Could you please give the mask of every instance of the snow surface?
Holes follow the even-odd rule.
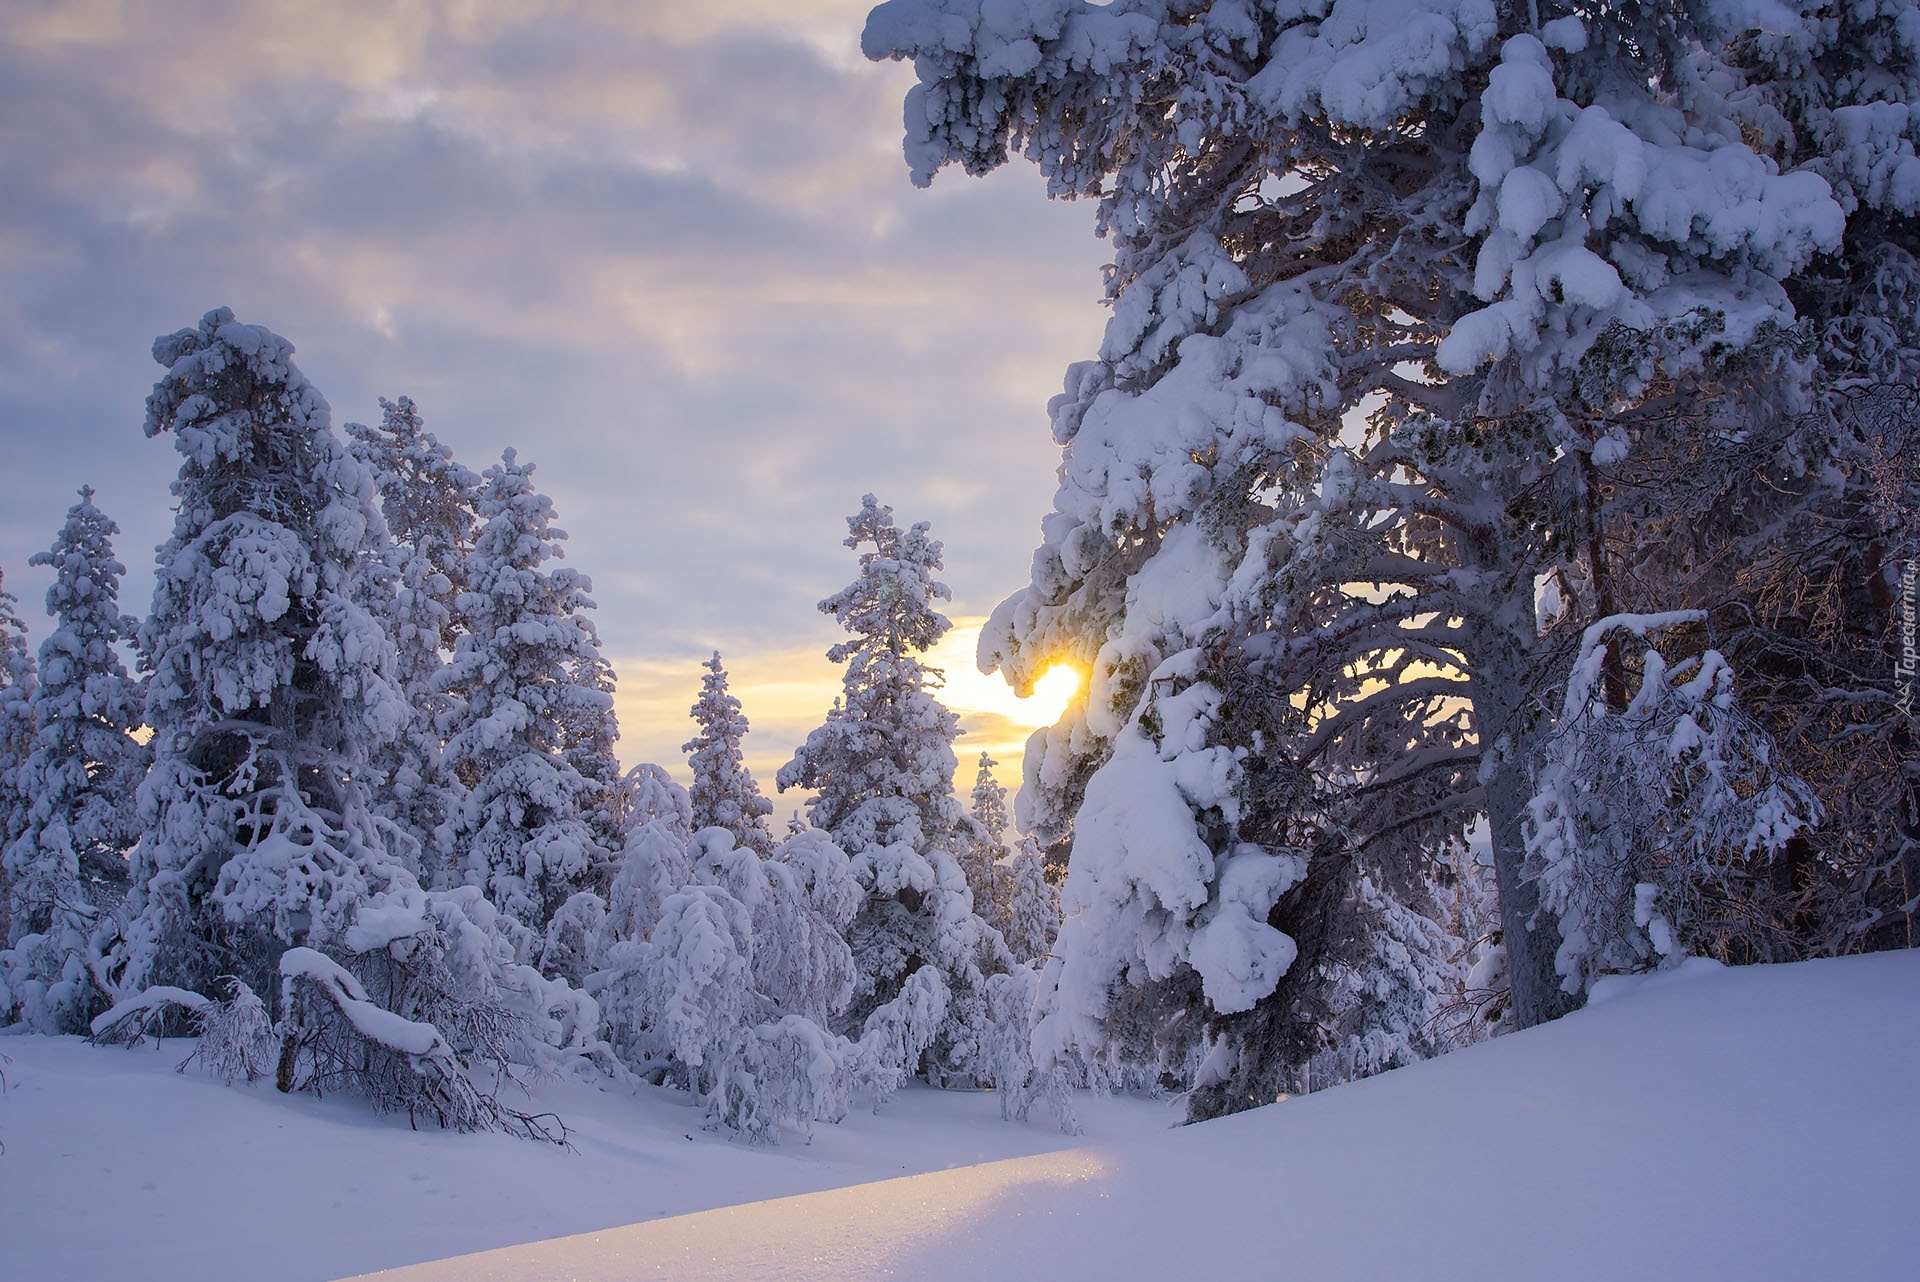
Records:
[[[390,1282],[681,1279],[1239,1278],[1605,1279],[1902,1277],[1911,1271],[1907,1226],[1920,1184],[1899,1137],[1920,1133],[1910,1067],[1920,1060],[1920,951],[1729,971],[1698,963],[1650,978],[1607,980],[1588,1009],[1557,1023],[1354,1084],[1199,1126],[1168,1131],[1165,1105],[1084,1097],[1076,1102],[1094,1143],[1066,1151],[1044,1115],[1027,1127],[999,1122],[993,1095],[907,1089],[877,1117],[861,1109],[808,1144],[756,1149],[698,1129],[699,1108],[652,1089],[635,1099],[566,1082],[540,1085],[534,1103],[559,1110],[573,1129],[577,1153],[499,1135],[414,1131],[349,1099],[292,1097],[173,1071],[188,1043],[129,1051],[37,1036],[0,1037],[0,1274],[18,1278],[319,1279],[476,1250],[487,1252],[389,1271]]]
[[[278,1095],[270,1081],[229,1087],[192,1067],[175,1073],[193,1045],[180,1039],[136,1049],[89,1046],[79,1039],[0,1034],[0,1279],[39,1280],[138,1278],[143,1282],[306,1282],[720,1207],[1047,1151],[1083,1142],[1061,1134],[1043,1105],[1026,1125],[1005,1123],[992,1092],[943,1092],[913,1085],[894,1096],[878,1115],[858,1103],[844,1123],[816,1126],[811,1144],[791,1134],[780,1146],[756,1146],[701,1129],[703,1110],[687,1096],[642,1085],[635,1096],[564,1081],[537,1083],[530,1102],[508,1091],[511,1104],[557,1112],[571,1130],[574,1151],[504,1135],[410,1130],[404,1116],[377,1116],[353,1096]],[[1104,1141],[1159,1132],[1179,1117],[1166,1102],[1094,1098],[1075,1101],[1087,1135]]]
[[[612,1282],[616,1279],[855,1279],[1106,1278],[1499,1279],[1806,1279],[1910,1276],[1910,1223],[1920,1181],[1901,1138],[1920,1132],[1920,1099],[1911,1088],[1911,1067],[1920,1057],[1920,951],[1736,970],[1701,965],[1610,986],[1605,1002],[1556,1023],[1321,1094],[1150,1137],[709,1212],[397,1270],[388,1282]]]

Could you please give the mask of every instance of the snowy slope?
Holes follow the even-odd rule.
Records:
[[[1920,951],[1732,971],[1705,966],[1598,992],[1594,1006],[1561,1022],[1350,1086],[1214,1122],[1125,1142],[715,1211],[394,1271],[390,1282],[676,1279],[1092,1279],[1686,1279],[1793,1280],[1912,1276],[1911,1228],[1920,1185],[1910,1146],[1920,1130]]]
[[[1072,1143],[1040,1115],[1032,1125],[1003,1124],[992,1094],[907,1088],[877,1115],[859,1107],[840,1125],[817,1127],[811,1145],[794,1135],[777,1147],[752,1146],[700,1129],[701,1111],[673,1093],[641,1086],[638,1097],[554,1081],[536,1086],[533,1105],[556,1111],[571,1129],[575,1151],[503,1136],[410,1130],[404,1117],[379,1117],[350,1097],[280,1096],[268,1082],[230,1088],[197,1072],[175,1073],[191,1043],[132,1051],[88,1046],[76,1038],[0,1036],[0,1279],[41,1282],[127,1277],[153,1282],[308,1282],[468,1252],[942,1168],[1041,1153]],[[1106,1139],[1160,1132],[1176,1118],[1164,1103],[1092,1099],[1079,1105],[1090,1136]]]

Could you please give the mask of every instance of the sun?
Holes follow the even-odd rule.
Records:
[[[1055,662],[1037,679],[1028,697],[1018,697],[1002,675],[980,673],[975,661],[982,620],[967,619],[960,622],[926,657],[946,674],[939,695],[943,703],[963,716],[983,714],[997,721],[992,734],[1003,737],[1016,731],[1022,738],[1027,731],[1055,724],[1082,690],[1085,678],[1082,670],[1067,661]],[[1017,749],[998,739],[988,743],[997,756],[1005,756]],[[976,732],[986,732],[986,725],[976,725]]]
[[[1023,714],[1033,720],[1036,725],[1049,725],[1057,722],[1081,690],[1085,681],[1085,674],[1075,666],[1065,663],[1055,663],[1035,681],[1030,695],[1021,700]]]

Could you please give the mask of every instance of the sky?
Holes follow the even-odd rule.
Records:
[[[968,735],[957,745],[964,791],[985,748],[1012,785],[1026,731],[1057,714],[1059,699],[1022,701],[972,666],[972,639],[983,616],[1024,582],[1059,463],[1045,411],[1070,362],[1094,355],[1106,314],[1091,206],[1048,202],[1039,175],[1023,163],[981,180],[946,170],[927,191],[912,188],[901,152],[901,105],[912,70],[860,57],[865,0],[599,0],[546,4],[340,0],[0,0],[0,442],[0,566],[38,645],[47,575],[25,562],[48,544],[82,483],[122,528],[123,607],[144,614],[178,460],[169,440],[141,436],[152,340],[221,305],[292,340],[297,363],[332,405],[334,422],[378,421],[377,397],[412,396],[433,432],[476,470],[515,446],[570,532],[566,563],[592,577],[600,635],[619,676],[623,762],[657,761],[678,773],[703,659],[719,649],[754,729],[745,746],[762,785],[825,711],[839,684],[823,653],[840,633],[815,604],[854,577],[844,521],[868,491],[944,541],[954,634],[934,654]]]

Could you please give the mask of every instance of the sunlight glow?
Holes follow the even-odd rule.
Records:
[[[1055,663],[1037,680],[1029,697],[1024,701],[1028,715],[1035,718],[1035,726],[1050,725],[1058,721],[1085,685],[1085,674],[1071,664]]]
[[[1005,727],[1028,731],[1056,723],[1082,684],[1082,675],[1070,665],[1056,664],[1036,682],[1032,695],[1019,698],[1000,674],[980,674],[975,659],[983,619],[958,618],[953,629],[928,655],[929,663],[944,670],[945,684],[939,697],[965,719],[969,714],[992,717]],[[965,743],[962,750],[975,748],[975,744]],[[997,746],[983,742],[980,747]]]

